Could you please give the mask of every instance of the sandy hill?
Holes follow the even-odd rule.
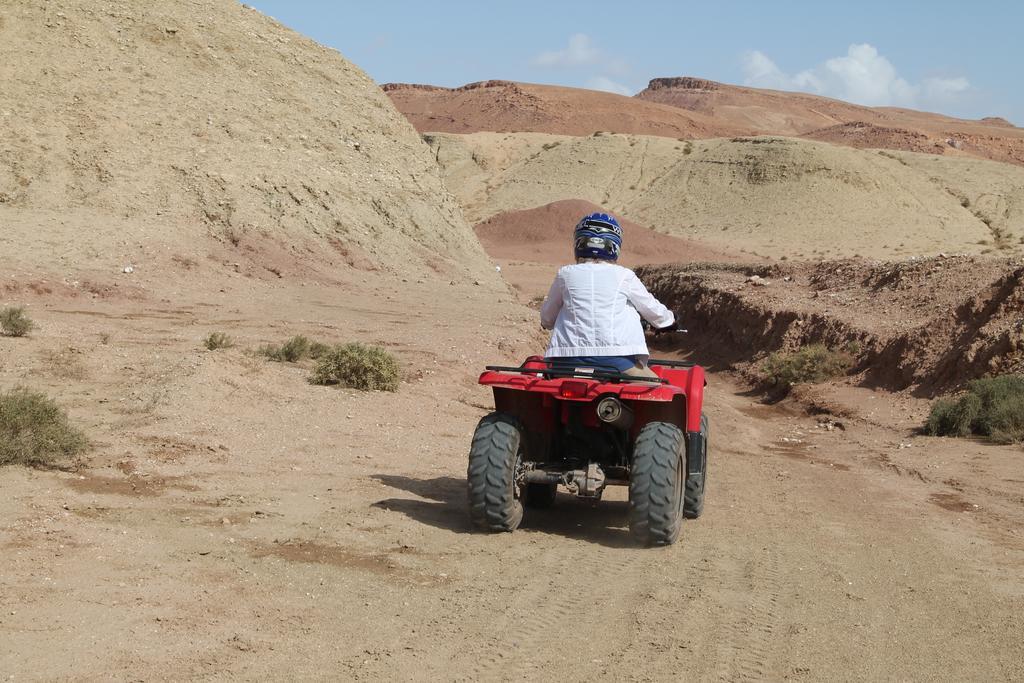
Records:
[[[906,109],[866,107],[815,95],[735,86],[692,77],[653,78],[647,88],[632,98],[583,89],[490,80],[454,88],[409,84],[386,84],[383,89],[420,132],[474,133],[479,132],[535,132],[564,135],[588,135],[600,131],[690,139],[735,136],[779,135],[805,138],[860,148],[880,148],[982,158],[1024,165],[1024,130],[996,116],[974,121]]]
[[[641,100],[670,105],[707,116],[720,125],[744,128],[751,134],[799,136],[858,147],[873,147],[979,157],[1024,165],[1024,131],[997,117],[974,121],[900,108],[872,108],[814,95],[735,86],[692,77],[653,78],[646,89],[635,96]]]
[[[470,219],[479,222],[502,212],[530,208],[565,199],[581,199],[592,202],[657,231],[693,240],[721,250],[779,258],[838,256],[900,257],[941,252],[981,252],[994,248],[1017,250],[1024,235],[1024,168],[996,162],[900,152],[862,150],[791,138],[740,138],[682,142],[665,138],[607,134],[589,137],[480,133],[471,135],[434,135],[426,136]]]
[[[470,133],[483,131],[510,132],[538,132],[567,135],[588,135],[596,131],[602,131],[690,138],[703,138],[743,133],[742,129],[720,124],[703,114],[605,92],[583,89],[492,80],[455,88],[410,84],[386,84],[382,87],[395,105],[422,132]]]
[[[220,244],[223,260],[270,259],[273,271],[348,265],[387,271],[430,273],[450,269],[493,273],[458,206],[445,189],[427,147],[372,80],[338,54],[231,0],[197,0],[179,3],[141,3],[128,0],[25,0],[7,5],[0,20],[0,192],[0,253],[26,265],[59,269],[119,266],[134,260],[184,253],[186,259],[201,258]]]
[[[575,226],[582,216],[604,210],[597,204],[583,200],[568,199],[554,202],[535,208],[502,212],[476,225],[475,231],[487,252],[493,257],[505,260],[513,259],[551,264],[567,263],[571,258],[571,237]],[[733,261],[733,256],[684,239],[658,233],[627,219],[621,219],[624,239],[620,263],[630,267],[641,264],[653,264],[698,261]]]
[[[581,217],[589,213],[607,210],[587,200],[567,199],[528,209],[501,212],[475,225],[475,231],[488,254],[501,265],[503,278],[520,294],[521,299],[537,303],[547,292],[553,275],[558,267],[572,262],[571,238],[574,227]],[[658,233],[619,215],[624,234],[623,249],[618,263],[630,268],[645,264],[683,264],[697,262],[721,263],[743,261],[742,256],[715,249],[694,241]]]

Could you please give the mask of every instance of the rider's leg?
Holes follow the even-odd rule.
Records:
[[[657,378],[658,377],[654,371],[649,368],[647,364],[635,359],[633,367],[623,371],[623,374],[639,377]]]

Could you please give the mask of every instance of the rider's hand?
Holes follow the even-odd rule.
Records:
[[[678,321],[674,321],[673,323],[665,327],[655,329],[654,333],[656,337],[657,336],[668,333],[678,331],[679,329]]]

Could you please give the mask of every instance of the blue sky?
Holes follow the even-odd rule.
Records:
[[[248,0],[249,4],[298,31],[338,50],[380,82],[412,82],[451,86],[493,78],[604,89],[632,94],[643,88],[651,77],[686,75],[733,83],[813,92],[867,104],[906,106],[971,118],[998,114],[1024,126],[1024,39],[1024,3],[1011,1],[847,2],[764,1],[640,2],[519,1],[510,3],[457,0],[433,3],[380,0],[373,2],[331,2],[327,0]]]

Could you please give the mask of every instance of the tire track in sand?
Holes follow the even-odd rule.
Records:
[[[716,540],[725,531],[711,519],[685,523],[680,544],[667,549],[618,548],[573,538],[576,519],[589,529],[601,523],[602,513],[561,504],[553,512],[567,517],[552,534],[528,528],[516,533],[530,535],[539,545],[536,553],[503,570],[503,581],[521,581],[519,590],[509,597],[489,633],[490,648],[476,661],[468,678],[479,680],[513,680],[561,677],[574,680],[586,678],[628,679],[639,669],[657,677],[736,681],[761,680],[774,676],[772,641],[779,631],[785,599],[779,555],[763,537],[752,537],[726,551]],[[729,397],[710,408],[720,423],[737,425],[731,445],[745,455],[757,453],[766,436],[760,426],[746,423],[735,405],[748,400]],[[734,467],[748,469],[749,462],[721,462],[723,477]],[[619,528],[620,539],[603,534],[601,541],[617,543],[626,539],[627,531]],[[760,491],[766,505],[774,490],[771,482]],[[686,623],[701,624],[697,631],[683,627]],[[727,490],[720,491],[722,505],[728,498]]]
[[[521,590],[509,601],[502,617],[497,621],[492,641],[499,646],[474,666],[469,678],[475,680],[508,680],[551,676],[563,669],[574,678],[583,678],[589,669],[603,669],[607,644],[605,635],[611,623],[624,620],[632,609],[634,594],[642,589],[644,569],[651,564],[644,557],[645,551],[631,548],[596,547],[586,542],[550,537],[543,542],[552,546],[537,557],[522,564],[522,570],[528,572]],[[551,648],[553,642],[564,643],[564,649]],[[627,635],[617,633],[616,640]]]
[[[777,554],[767,552],[763,557],[750,559],[743,568],[741,575],[737,578],[737,593],[731,616],[722,625],[716,656],[717,667],[716,678],[725,681],[740,681],[763,680],[771,673],[769,658],[772,640],[778,626],[781,588]]]

